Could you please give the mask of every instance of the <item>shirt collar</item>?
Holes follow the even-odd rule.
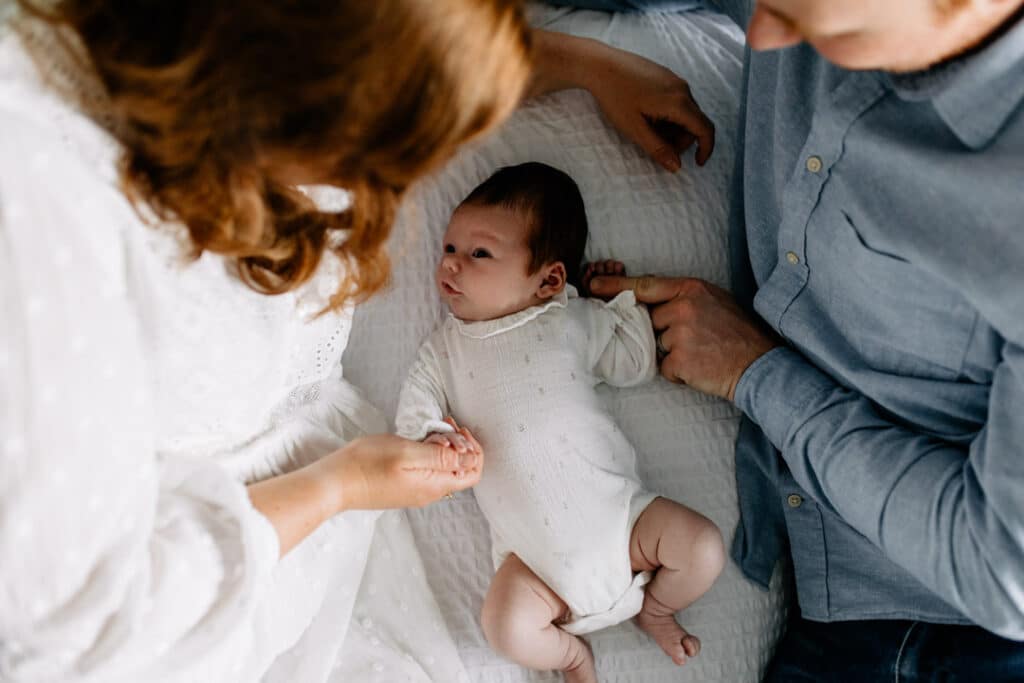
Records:
[[[898,97],[911,101],[930,99],[942,119],[965,145],[976,150],[987,146],[1024,99],[1024,19],[1017,18],[1004,34],[977,52],[923,71],[888,75]]]
[[[452,314],[451,318],[459,332],[465,336],[477,339],[484,339],[524,325],[552,308],[566,308],[569,299],[578,297],[577,289],[568,283],[563,290],[544,303],[495,319],[479,321],[465,321],[455,318]]]

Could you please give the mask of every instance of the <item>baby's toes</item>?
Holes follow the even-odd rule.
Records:
[[[687,634],[682,640],[683,649],[688,657],[695,657],[700,652],[701,646],[699,639],[697,637]]]

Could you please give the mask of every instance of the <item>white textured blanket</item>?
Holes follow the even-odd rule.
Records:
[[[726,247],[727,192],[733,159],[732,143],[741,67],[741,34],[726,22],[705,14],[611,15],[593,12],[535,9],[534,23],[550,29],[594,37],[660,62],[688,80],[698,101],[718,127],[717,146],[711,162],[699,170],[688,157],[678,175],[667,174],[606,125],[588,94],[574,90],[527,103],[496,135],[458,156],[439,174],[420,186],[404,209],[393,238],[394,276],[390,290],[357,309],[344,361],[345,374],[387,413],[393,415],[400,385],[422,339],[435,327],[443,312],[431,279],[448,215],[467,192],[500,166],[531,160],[543,161],[570,173],[581,187],[591,227],[587,259],[618,258],[631,272],[698,276],[726,286],[728,278]],[[659,380],[637,388],[605,391],[614,415],[638,451],[640,474],[650,488],[701,511],[718,524],[729,541],[738,516],[734,477],[733,446],[739,415],[729,404]],[[758,680],[784,620],[784,602],[779,580],[768,593],[745,580],[735,566],[729,566],[710,593],[680,615],[683,624],[703,640],[703,653],[680,671],[631,623],[590,635],[602,681],[710,681],[732,683]],[[429,583],[471,680],[488,682],[558,680],[555,675],[523,671],[490,651],[479,628],[479,608],[493,572],[485,523],[470,492],[409,515]]]

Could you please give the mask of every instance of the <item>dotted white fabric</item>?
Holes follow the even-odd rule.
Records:
[[[396,269],[390,291],[357,309],[344,361],[348,378],[364,388],[376,404],[393,415],[401,387],[421,343],[440,322],[444,311],[431,279],[450,212],[468,192],[500,166],[538,159],[568,172],[581,187],[591,228],[587,259],[617,258],[632,272],[699,276],[721,285],[728,285],[726,214],[741,68],[741,35],[731,25],[703,14],[611,15],[584,11],[540,10],[534,19],[546,28],[595,37],[660,62],[688,79],[698,101],[717,125],[716,151],[707,166],[698,169],[688,157],[678,175],[667,174],[607,126],[587,94],[573,90],[526,103],[498,133],[458,156],[434,178],[419,187],[406,207],[392,240]],[[731,405],[660,380],[629,389],[602,389],[615,420],[637,452],[639,475],[647,487],[703,512],[722,529],[728,542],[737,519],[733,447],[739,415]],[[678,670],[645,635],[629,622],[589,635],[601,679],[621,683],[704,682],[739,683],[758,681],[786,618],[780,572],[770,592],[761,591],[730,564],[711,591],[680,615],[681,622],[703,640],[703,654]],[[479,628],[479,611],[493,572],[488,526],[471,492],[457,494],[453,501],[409,513],[433,590],[472,680],[486,683],[559,680],[555,674],[524,671],[491,652]]]
[[[351,325],[351,311],[313,318],[338,280],[336,264],[327,263],[311,284],[294,294],[270,298],[248,291],[215,256],[186,264],[173,226],[146,226],[119,189],[116,171],[117,145],[105,130],[102,93],[87,73],[63,60],[54,33],[35,24],[21,32],[0,26],[0,681],[239,681],[458,680],[466,678],[433,600],[404,516],[391,515],[375,534],[377,513],[346,513],[327,522],[279,562],[275,530],[252,508],[242,482],[291,468],[328,453],[359,433],[385,430],[384,419],[341,378],[340,359]],[[423,623],[436,627],[424,638]]]

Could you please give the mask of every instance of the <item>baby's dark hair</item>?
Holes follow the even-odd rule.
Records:
[[[583,200],[577,185],[566,173],[540,162],[529,162],[502,168],[473,190],[464,201],[462,205],[501,206],[525,217],[529,224],[528,248],[532,254],[528,273],[534,273],[547,263],[561,261],[566,269],[568,282],[579,288],[580,272],[588,231],[586,214]]]

